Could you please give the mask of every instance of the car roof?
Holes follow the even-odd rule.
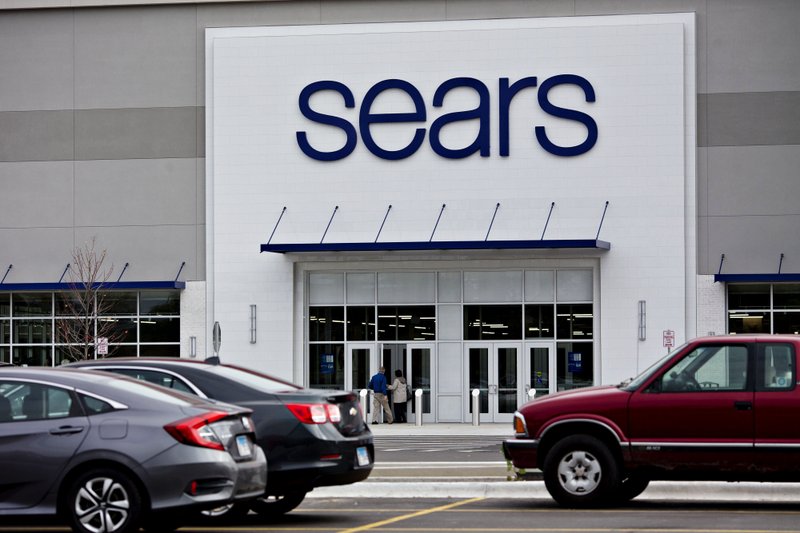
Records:
[[[185,394],[125,376],[111,374],[97,370],[59,367],[23,367],[9,366],[0,368],[0,379],[15,379],[30,380],[62,386],[102,395],[121,400],[129,399],[135,397],[139,399],[163,404],[164,399],[157,399],[148,389],[160,394],[170,396],[186,406],[203,407],[208,408],[217,405],[194,395]],[[132,387],[124,387],[114,386],[114,382],[126,382],[136,386]]]
[[[112,366],[123,366],[127,365],[136,366],[146,366],[166,368],[177,368],[190,366],[204,371],[213,372],[215,366],[231,368],[258,375],[276,382],[282,383],[293,388],[301,388],[298,385],[286,380],[260,371],[237,365],[224,363],[213,364],[203,360],[180,358],[146,357],[111,357],[109,358],[81,361],[69,364],[68,367],[89,367],[100,368],[105,365]]]

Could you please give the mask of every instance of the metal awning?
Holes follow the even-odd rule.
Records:
[[[108,290],[136,290],[159,289],[185,289],[186,283],[183,281],[174,281],[128,281],[97,283],[93,285],[93,289]],[[0,292],[54,291],[73,291],[83,285],[69,282],[44,282],[40,283],[4,283],[0,284]]]
[[[345,252],[404,251],[480,250],[567,249],[587,249],[610,250],[610,242],[594,239],[578,240],[511,240],[483,241],[434,241],[337,243],[301,243],[279,244],[261,244],[261,252],[282,253]]]
[[[800,273],[781,273],[785,253],[780,253],[777,272],[773,273],[737,273],[723,274],[722,269],[726,258],[725,253],[721,254],[718,272],[714,277],[714,282],[738,282],[742,283],[751,282],[760,282],[764,283],[773,282],[795,282],[800,281]]]
[[[585,249],[610,250],[610,242],[599,240],[599,235],[609,202],[605,202],[602,217],[594,239],[545,239],[545,235],[555,204],[551,201],[549,213],[539,240],[489,240],[493,223],[501,204],[497,202],[484,240],[434,241],[434,235],[447,204],[442,204],[439,214],[428,241],[401,241],[379,242],[380,235],[393,205],[389,205],[374,241],[370,242],[342,242],[328,243],[324,242],[326,235],[340,206],[335,207],[319,243],[302,243],[272,244],[272,239],[287,208],[284,206],[273,229],[268,242],[260,247],[261,252],[282,253],[359,252],[413,251],[433,251],[452,250],[456,251],[477,250],[529,250],[552,249]]]
[[[766,274],[715,274],[714,279],[715,282],[800,282],[800,273],[770,273]]]

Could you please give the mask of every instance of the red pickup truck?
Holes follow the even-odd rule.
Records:
[[[503,442],[504,455],[518,469],[541,469],[548,492],[561,506],[584,507],[619,504],[636,497],[654,480],[800,481],[800,390],[798,386],[797,355],[800,350],[800,335],[727,336],[700,337],[683,345],[633,379],[614,385],[571,390],[537,398],[519,408],[514,417],[515,438]]]

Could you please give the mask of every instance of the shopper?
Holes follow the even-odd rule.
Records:
[[[394,420],[399,423],[406,423],[407,421],[406,416],[408,395],[408,385],[406,380],[403,376],[402,370],[398,369],[395,372],[395,378],[392,385],[388,386],[387,389],[392,391],[392,400],[394,415]]]
[[[385,377],[385,367],[381,366],[376,374],[372,376],[369,383],[369,387],[373,392],[373,401],[372,424],[378,424],[378,414],[382,408],[385,411],[388,424],[393,424],[393,416],[388,404],[387,393],[387,381]]]

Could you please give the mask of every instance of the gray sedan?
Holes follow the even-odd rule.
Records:
[[[266,486],[266,458],[256,444],[249,410],[196,398],[130,379],[85,370],[2,367],[0,375],[0,516],[23,515],[59,515],[68,521],[74,531],[81,533],[125,533],[137,531],[140,526],[153,531],[167,531],[180,526],[181,517],[193,512],[259,496]]]

